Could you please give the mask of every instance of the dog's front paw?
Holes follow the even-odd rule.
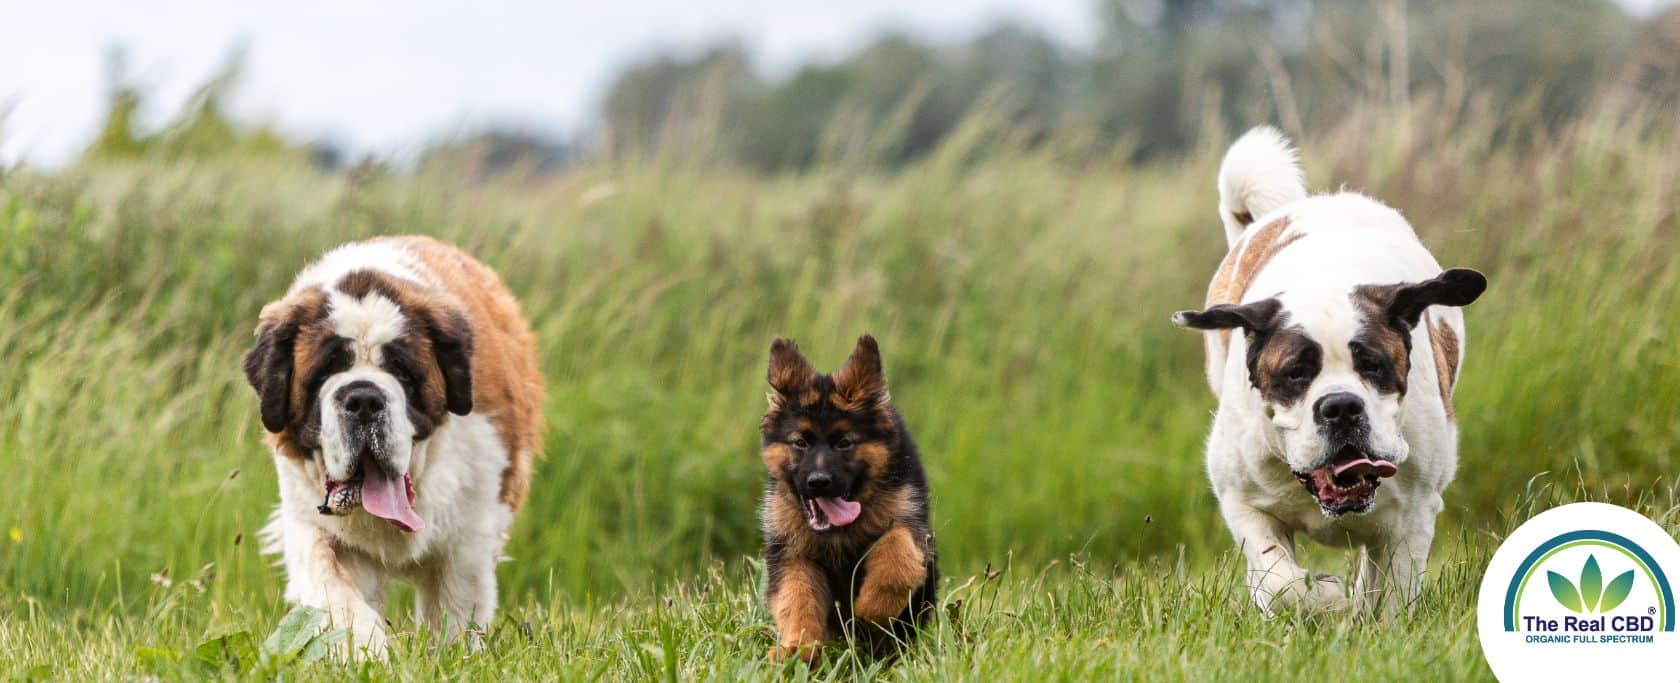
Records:
[[[1341,577],[1329,574],[1320,574],[1307,579],[1308,590],[1304,607],[1313,612],[1343,612],[1348,610],[1353,603],[1350,599],[1348,588]]]
[[[1273,572],[1266,575],[1252,588],[1252,596],[1257,605],[1269,615],[1275,616],[1284,612],[1296,610],[1310,612],[1326,613],[1346,611],[1352,604],[1344,581],[1338,576],[1327,574],[1314,575],[1302,571],[1292,578],[1284,579]]]
[[[864,591],[858,598],[853,608],[854,618],[876,625],[884,625],[903,614],[910,602],[909,590],[902,593],[885,590]]]
[[[333,655],[345,660],[364,659],[376,661],[385,661],[389,658],[390,638],[386,631],[383,619],[370,607],[352,608],[333,610],[333,616],[320,627],[323,632],[341,628],[347,631],[347,636],[339,640],[332,648]]]
[[[820,660],[821,650],[821,643],[814,642],[802,644],[784,644],[770,648],[768,655],[769,660],[774,663],[781,663],[797,657],[808,665],[814,665]]]
[[[353,628],[350,637],[344,641],[347,657],[353,659],[364,659],[381,662],[387,661],[389,657],[390,639],[383,628],[376,627],[372,628]]]

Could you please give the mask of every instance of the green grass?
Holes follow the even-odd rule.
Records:
[[[1586,498],[1637,505],[1674,528],[1673,454],[1680,450],[1680,269],[1676,139],[1593,118],[1535,149],[1496,147],[1474,126],[1438,131],[1422,116],[1379,136],[1361,118],[1302,143],[1312,186],[1358,188],[1403,210],[1444,264],[1482,268],[1492,288],[1472,309],[1459,405],[1462,468],[1447,496],[1432,587],[1412,619],[1262,618],[1248,604],[1201,468],[1201,443],[1213,405],[1200,376],[1200,340],[1166,323],[1170,311],[1196,305],[1223,252],[1212,181],[1219,150],[1142,168],[999,148],[994,130],[970,130],[926,161],[892,176],[823,171],[773,179],[675,164],[589,168],[556,181],[465,186],[445,178],[316,173],[291,167],[135,165],[7,174],[0,183],[0,468],[9,478],[0,517],[0,677],[121,678],[142,662],[164,677],[197,676],[192,649],[223,634],[247,632],[258,644],[283,616],[282,575],[254,540],[275,500],[273,475],[238,362],[261,304],[281,293],[296,270],[329,246],[366,235],[424,232],[459,243],[502,272],[536,326],[549,387],[547,453],[499,574],[504,606],[487,651],[468,657],[415,635],[401,594],[386,611],[403,637],[393,666],[271,665],[246,674],[422,679],[768,676],[769,617],[755,599],[756,501],[763,475],[755,447],[766,350],[773,335],[792,335],[820,366],[836,366],[862,330],[880,338],[893,394],[926,453],[948,595],[962,604],[897,664],[834,657],[816,676],[1192,679],[1366,677],[1488,678],[1474,639],[1474,587],[1496,540],[1540,504]],[[1319,567],[1341,569],[1346,557],[1324,552]]]

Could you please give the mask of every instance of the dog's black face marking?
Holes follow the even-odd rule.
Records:
[[[304,372],[304,383],[300,398],[302,404],[301,421],[296,427],[294,437],[298,443],[312,452],[320,448],[321,416],[320,393],[325,383],[333,376],[350,369],[354,361],[354,353],[349,339],[334,335],[319,345],[313,365]]]
[[[1393,354],[1383,350],[1382,341],[1366,334],[1370,330],[1366,330],[1349,342],[1348,346],[1355,371],[1364,382],[1380,394],[1404,394],[1406,389],[1405,367],[1409,365],[1409,355],[1397,357]]]
[[[1252,335],[1247,356],[1250,381],[1268,403],[1280,406],[1290,406],[1299,401],[1307,394],[1323,367],[1323,348],[1298,327],[1292,327]]]
[[[395,378],[402,387],[405,394],[408,419],[414,430],[414,441],[427,440],[439,422],[433,417],[434,411],[425,410],[427,398],[423,392],[427,375],[426,360],[413,349],[416,344],[412,339],[401,337],[384,345],[382,350],[380,367]]]

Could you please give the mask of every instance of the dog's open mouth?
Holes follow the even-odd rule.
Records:
[[[1388,460],[1374,459],[1364,450],[1352,445],[1347,445],[1338,450],[1334,458],[1327,464],[1309,472],[1293,472],[1296,477],[1327,514],[1335,515],[1363,512],[1369,509],[1382,479],[1394,476],[1398,471],[1396,465]]]
[[[812,530],[820,532],[849,525],[857,519],[861,511],[861,503],[837,497],[824,497],[811,499],[800,499],[804,505],[808,525]]]
[[[352,478],[342,482],[326,479],[326,496],[317,511],[325,515],[348,515],[358,506],[373,516],[386,520],[402,531],[414,532],[424,528],[424,522],[414,509],[415,489],[411,478],[407,473],[397,478],[378,466],[369,466]]]

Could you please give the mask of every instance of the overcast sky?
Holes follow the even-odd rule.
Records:
[[[428,0],[167,0],[0,0],[0,110],[11,110],[0,126],[0,163],[58,164],[71,159],[93,133],[102,112],[104,52],[112,44],[127,48],[129,69],[152,97],[143,115],[165,118],[242,42],[248,49],[247,74],[234,105],[240,118],[269,121],[295,136],[333,140],[355,153],[404,156],[439,135],[493,122],[532,126],[568,136],[587,126],[607,82],[622,66],[663,48],[696,49],[726,38],[739,39],[763,66],[778,74],[808,60],[836,59],[859,47],[883,28],[906,29],[936,41],[960,41],[1006,18],[1024,21],[1073,46],[1089,46],[1096,28],[1088,0],[604,0],[439,2]],[[1637,10],[1673,0],[1623,0]]]

